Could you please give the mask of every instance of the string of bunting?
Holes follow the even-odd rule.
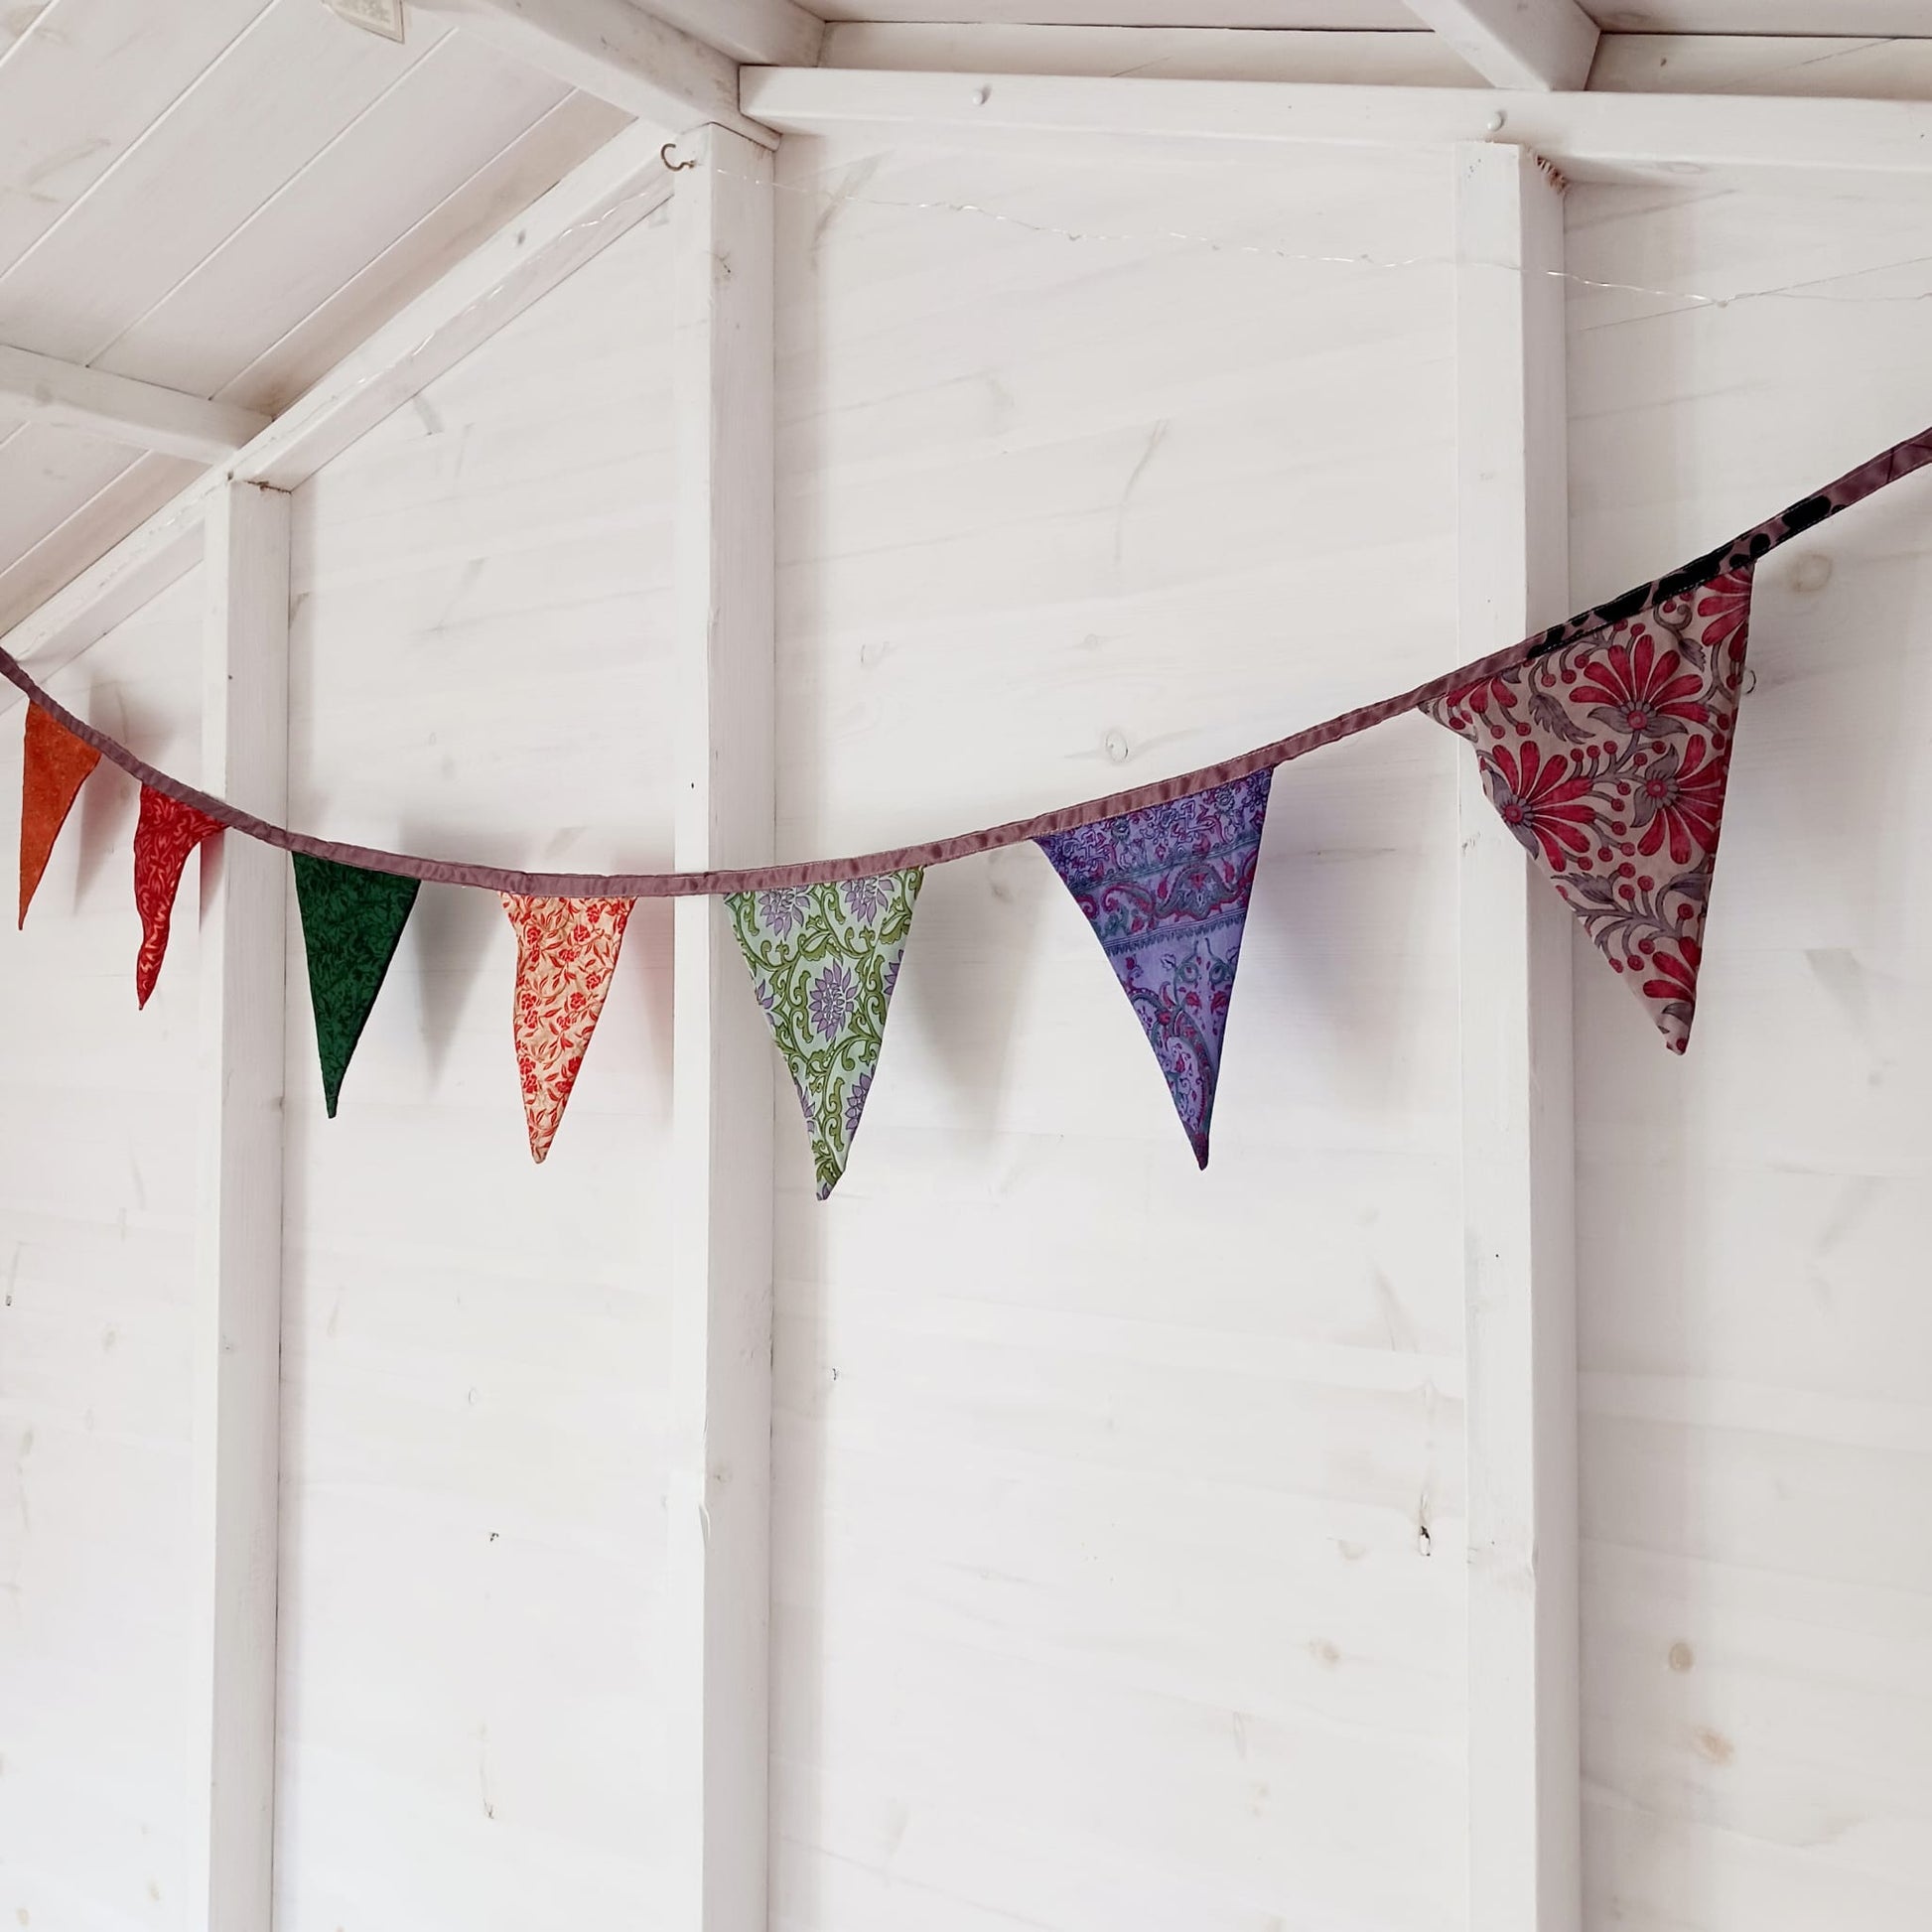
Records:
[[[140,938],[135,991],[144,1008],[157,985],[187,857],[214,835],[233,831],[291,853],[327,1111],[335,1117],[345,1076],[425,881],[496,891],[517,940],[512,1035],[532,1158],[546,1159],[598,1022],[637,898],[722,895],[758,1000],[798,1093],[822,1200],[844,1173],[869,1093],[926,867],[1025,842],[1036,842],[1093,928],[1150,1042],[1198,1165],[1206,1167],[1221,1049],[1275,770],[1307,753],[1415,711],[1469,741],[1491,803],[1606,960],[1645,1006],[1671,1050],[1684,1052],[1690,1035],[1748,636],[1754,567],[1772,549],[1932,462],[1930,428],[1693,562],[1482,659],[1216,765],[980,831],[869,855],[730,871],[608,875],[539,873],[458,863],[323,840],[267,822],[162,772],[58,703],[2,648],[0,674],[27,695],[20,852],[21,925],[78,791],[104,759],[141,784],[133,857]]]

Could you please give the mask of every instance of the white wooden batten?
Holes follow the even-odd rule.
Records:
[[[1580,89],[1587,84],[1598,40],[1598,26],[1575,0],[1406,0],[1411,10],[1480,73],[1500,88]]]
[[[1486,799],[1474,758],[1458,750],[1458,862],[1468,1580],[1467,1641],[1470,1926],[1489,1932],[1579,1932],[1582,1923],[1578,1484],[1571,989],[1573,918]],[[1560,187],[1537,158],[1520,149],[1475,145],[1454,153],[1459,647],[1467,658],[1500,648],[1570,613],[1565,363],[1564,225]]]
[[[0,346],[0,409],[9,414],[83,433],[132,448],[213,464],[224,461],[265,428],[270,419],[256,412],[11,346]]]

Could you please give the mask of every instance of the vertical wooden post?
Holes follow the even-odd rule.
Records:
[[[271,1911],[275,1738],[285,974],[287,860],[280,852],[231,835],[203,850],[199,1121],[200,1148],[194,1300],[193,1569],[189,1845],[190,1898],[185,1923],[201,1932],[267,1932]],[[257,813],[281,820],[286,805],[289,496],[271,488],[231,482],[206,520],[207,624],[203,664],[203,786]]]
[[[673,1359],[677,1440],[668,1504],[670,1587],[674,1608],[670,1783],[681,1863],[671,1932],[766,1932],[773,1049],[721,900],[680,899],[675,910],[674,1127],[678,1221],[673,1248]],[[679,158],[698,165],[678,174],[673,202],[678,732],[677,865],[684,870],[760,862],[773,849],[773,251],[769,153],[730,131],[713,127],[679,137]]]
[[[1463,755],[1460,801],[1461,1012],[1467,1384],[1470,1925],[1479,1932],[1580,1932],[1581,1813],[1571,977],[1572,917],[1486,801],[1473,759]],[[1513,147],[1466,144],[1455,151],[1460,653],[1473,658],[1569,613],[1564,283],[1564,222],[1560,186],[1533,154]]]

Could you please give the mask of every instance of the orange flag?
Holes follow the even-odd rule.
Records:
[[[513,1012],[514,1041],[532,1159],[543,1163],[557,1130],[607,995],[633,902],[627,899],[544,897],[503,894],[502,902],[516,934],[518,952]]]
[[[22,926],[59,835],[80,788],[99,761],[101,754],[60,726],[49,714],[30,702],[26,712],[23,760],[23,791],[20,844],[19,922]]]
[[[143,1009],[154,989],[169,941],[172,910],[188,855],[222,828],[215,819],[143,785],[134,844],[135,897],[144,932],[137,959],[137,1000]]]

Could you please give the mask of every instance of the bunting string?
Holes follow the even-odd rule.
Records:
[[[1108,819],[1210,791],[1283,764],[1581,641],[1715,576],[1751,567],[1767,553],[1932,462],[1932,427],[1926,428],[1704,556],[1521,641],[1457,667],[1403,693],[1364,705],[1224,761],[1035,816],[924,843],[857,856],[725,870],[621,874],[545,873],[445,860],[327,840],[272,823],[157,769],[114,738],[88,725],[53,698],[12,654],[0,648],[0,674],[71,735],[151,790],[225,827],[293,854],[424,882],[471,887],[518,897],[624,899],[716,896],[839,883],[930,866],[1066,833]]]

